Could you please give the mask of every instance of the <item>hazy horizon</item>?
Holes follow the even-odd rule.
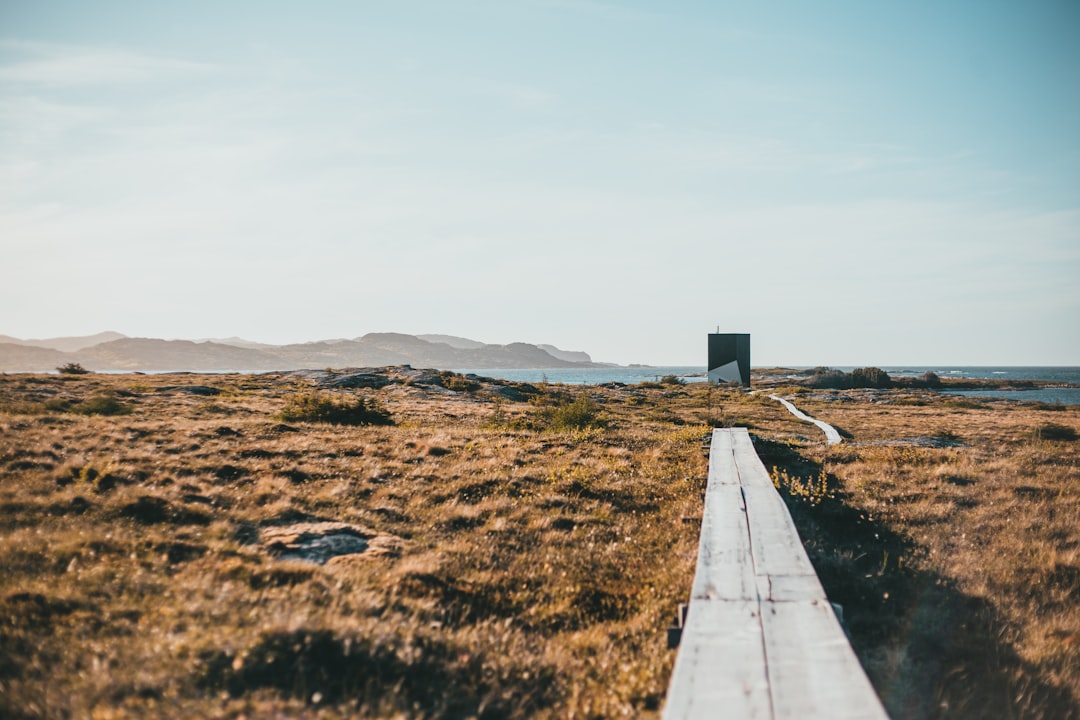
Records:
[[[767,4],[569,0],[267,3],[56,2],[0,4],[0,333],[26,338],[93,335],[108,327],[131,337],[243,339],[277,345],[388,332],[455,335],[493,344],[546,343],[605,362],[692,366],[704,363],[707,332],[751,332],[754,366],[873,365],[1080,366],[1080,92],[1080,4],[1059,0],[883,4],[784,1]]]
[[[801,369],[817,367],[829,367],[839,369],[873,366],[893,369],[909,367],[919,369],[940,367],[964,368],[1028,367],[1041,368],[1078,368],[1080,364],[1043,364],[1009,365],[1005,364],[926,361],[901,363],[877,361],[866,363],[836,362],[795,362],[763,363],[752,358],[752,368],[784,368]],[[290,343],[267,343],[249,338],[234,336],[211,338],[132,336],[116,333],[130,339],[146,339],[170,341],[205,342],[226,343],[230,341],[277,347],[292,344],[308,344],[324,342],[351,341],[363,336],[312,339]],[[587,352],[594,363],[609,363],[625,367],[640,364],[650,367],[699,367],[704,370],[707,364],[704,355],[700,360],[682,363],[643,363],[633,360],[616,360],[596,357],[586,348],[566,348],[555,346],[561,352]],[[24,342],[44,342],[110,334],[118,331],[107,330],[83,336],[65,336],[35,338],[17,337],[0,332],[0,338],[12,337]],[[423,339],[423,336],[443,335],[484,343],[483,339],[469,338],[451,333],[402,333]],[[512,342],[521,342],[538,346],[551,344],[538,340],[520,339]],[[391,331],[372,331],[377,334]]]

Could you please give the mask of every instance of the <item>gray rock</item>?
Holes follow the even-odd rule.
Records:
[[[382,374],[370,372],[358,372],[344,375],[328,381],[326,383],[329,387],[350,388],[369,388],[378,389],[391,384],[391,380]]]
[[[186,386],[164,386],[156,389],[157,392],[182,392],[194,395],[203,396],[215,396],[221,394],[221,389],[202,385],[188,385]]]

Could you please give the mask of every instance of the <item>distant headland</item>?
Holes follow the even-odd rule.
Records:
[[[91,371],[177,371],[210,372],[290,370],[331,367],[409,365],[444,369],[465,368],[515,369],[520,368],[574,368],[609,367],[613,364],[594,362],[587,352],[562,350],[552,345],[517,342],[504,345],[486,343],[449,335],[413,335],[397,333],[371,333],[351,339],[332,339],[298,344],[276,345],[253,342],[237,337],[194,341],[128,337],[115,331],[88,336],[25,340],[0,334],[0,372],[47,372],[65,364],[76,363]]]

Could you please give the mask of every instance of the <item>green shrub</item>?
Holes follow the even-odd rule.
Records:
[[[687,381],[675,375],[665,375],[659,381],[661,385],[685,385]]]
[[[108,416],[128,414],[133,410],[128,406],[118,400],[113,394],[92,397],[80,403],[70,406],[69,411],[85,415],[104,415]],[[48,401],[47,406],[54,401]]]
[[[807,385],[818,388],[840,388],[847,387],[847,375],[841,371],[825,368],[816,368],[812,376],[806,382]]]
[[[72,401],[56,398],[52,398],[40,404],[43,413],[70,412],[73,405]]]
[[[820,388],[845,389],[854,388],[887,388],[892,386],[892,379],[883,369],[873,367],[857,368],[848,373],[827,368],[816,368],[813,375],[805,382],[810,386]]]
[[[58,373],[68,375],[75,375],[88,374],[90,371],[83,367],[80,363],[70,362],[56,368]]]
[[[503,404],[502,396],[495,395],[493,402],[493,407],[492,416],[488,424],[489,427],[501,427],[507,425],[507,416]]]
[[[375,400],[361,397],[349,398],[337,398],[329,394],[312,392],[294,396],[277,416],[279,420],[286,422],[301,422],[324,423],[340,425],[392,425],[393,421],[388,411]]]
[[[1032,431],[1032,438],[1036,440],[1065,441],[1077,441],[1078,435],[1075,429],[1069,426],[1062,425],[1055,423],[1046,423]]]
[[[866,368],[856,368],[850,374],[852,387],[884,388],[890,387],[892,383],[891,379],[887,372],[877,367],[870,367]]]
[[[534,425],[544,429],[559,431],[573,431],[604,427],[607,423],[601,416],[599,408],[592,400],[586,391],[582,391],[572,402],[562,398],[556,406],[540,407],[534,415]]]
[[[439,374],[439,383],[445,388],[457,392],[464,392],[471,393],[483,387],[478,383],[460,374],[447,371],[445,371]]]

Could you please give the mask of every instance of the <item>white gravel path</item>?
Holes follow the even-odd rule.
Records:
[[[824,431],[827,445],[834,445],[842,443],[842,439],[838,431],[830,425],[822,421],[807,415],[798,409],[790,402],[776,395],[770,395],[769,397],[783,404],[794,416],[803,421],[815,424]]]

